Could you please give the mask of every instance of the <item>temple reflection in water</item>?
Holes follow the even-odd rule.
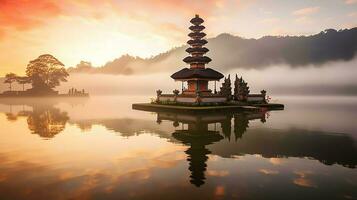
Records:
[[[2,103],[10,106],[6,115],[8,121],[15,121],[22,118],[26,119],[27,127],[30,132],[46,139],[53,139],[65,129],[68,124],[75,125],[84,132],[89,131],[93,125],[100,125],[124,137],[131,137],[149,132],[172,143],[181,143],[187,146],[185,153],[191,175],[187,177],[192,185],[199,187],[206,183],[207,167],[210,160],[210,154],[222,158],[233,158],[237,156],[252,155],[259,155],[265,158],[299,158],[316,160],[325,165],[338,165],[347,168],[355,168],[357,164],[357,150],[353,138],[346,134],[289,128],[285,129],[272,129],[262,125],[268,120],[266,111],[248,112],[222,112],[200,113],[179,113],[160,111],[151,112],[155,114],[156,119],[146,120],[135,118],[116,118],[108,119],[104,118],[92,119],[71,119],[70,115],[56,106],[56,102],[40,103],[10,102]],[[12,105],[20,107],[17,111],[11,109]]]
[[[245,112],[235,113],[190,113],[192,114],[165,112],[157,112],[157,122],[160,123],[164,120],[168,120],[173,122],[173,126],[178,127],[172,135],[176,139],[189,147],[185,152],[187,155],[187,160],[189,163],[189,170],[191,171],[190,182],[198,187],[205,183],[205,173],[207,166],[208,155],[212,153],[206,146],[220,141],[225,138],[229,140],[231,139],[232,123],[232,119],[234,119],[234,134],[235,140],[242,137],[242,136],[249,126],[249,120],[260,119],[261,122],[265,122],[265,112],[253,112],[249,113]],[[222,136],[218,130],[217,124],[220,126],[223,136]]]
[[[250,112],[198,113],[187,113],[161,112],[157,111],[157,123],[161,123],[164,121],[171,121],[176,130],[172,134],[173,138],[190,147],[185,151],[189,165],[189,170],[191,171],[190,182],[198,187],[205,183],[205,173],[207,166],[208,155],[217,155],[221,157],[230,158],[239,155],[261,155],[266,158],[273,158],[292,157],[307,158],[317,160],[326,165],[338,164],[348,168],[355,168],[357,164],[357,151],[352,138],[344,134],[319,132],[295,129],[285,130],[277,130],[256,128],[251,131],[248,130],[250,121],[254,120],[258,120],[262,123],[266,122],[267,111]],[[331,152],[331,146],[338,146],[339,148]]]

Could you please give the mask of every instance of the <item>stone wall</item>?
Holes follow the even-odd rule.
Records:
[[[175,95],[167,94],[163,94],[159,96],[158,95],[157,100],[160,102],[168,102],[187,103],[196,103],[197,99],[197,96],[195,95],[179,95],[175,97]],[[215,96],[200,96],[200,99],[201,103],[223,103],[227,101],[226,97],[217,95],[213,95]]]
[[[250,94],[252,95],[248,95],[247,100],[249,102],[265,102],[265,95],[259,94]]]

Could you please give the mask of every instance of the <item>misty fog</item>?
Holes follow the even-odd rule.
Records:
[[[263,69],[238,69],[229,71],[226,75],[231,74],[232,82],[236,73],[244,78],[248,82],[252,92],[258,92],[263,89],[267,90],[269,94],[276,94],[280,95],[289,94],[324,95],[353,95],[357,94],[357,81],[356,77],[357,73],[357,59],[347,62],[334,62],[326,64],[317,68],[311,65],[310,67],[293,68],[283,65],[270,67]],[[170,77],[171,73],[155,73],[144,75],[116,75],[94,74],[87,74],[75,73],[70,75],[69,82],[63,84],[60,88],[61,92],[65,92],[72,86],[79,89],[84,88],[93,95],[127,94],[144,95],[151,95],[155,96],[155,90],[160,89],[165,93],[172,93],[172,89],[181,89],[181,82],[175,82]],[[217,83],[217,90],[219,90],[222,80]],[[213,83],[210,83],[210,89],[214,88]],[[183,66],[178,66],[177,69],[178,70]]]
[[[286,65],[274,66],[262,69],[237,69],[228,71],[227,73],[223,72],[224,75],[231,74],[232,83],[236,73],[247,81],[253,93],[258,92],[263,89],[267,90],[269,95],[357,95],[357,81],[356,77],[357,73],[357,59],[354,60],[346,62],[332,62],[319,67],[312,66],[306,66],[298,68],[292,68]],[[86,73],[71,73],[67,81],[55,89],[65,94],[71,87],[79,89],[84,89],[92,95],[111,95],[115,94],[134,95],[143,95],[156,96],[156,89],[161,89],[165,93],[172,93],[173,88],[181,90],[181,82],[176,82],[169,76],[176,71],[172,72],[159,72],[147,74],[131,75],[88,74]],[[0,87],[1,92],[8,90],[8,85],[3,83],[3,78]],[[22,86],[13,84],[14,90],[22,90]],[[210,82],[210,90],[214,88],[214,83]],[[180,69],[185,65],[177,65],[176,70]],[[217,91],[221,85],[222,79],[221,82],[217,82]],[[26,85],[25,88],[30,88],[30,85]]]

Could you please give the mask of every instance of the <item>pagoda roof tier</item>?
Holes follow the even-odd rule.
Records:
[[[206,33],[200,32],[192,32],[188,34],[189,37],[194,38],[202,38],[206,36]]]
[[[198,16],[200,15],[195,15],[195,17],[190,20],[191,23],[195,25],[199,25],[203,23],[205,21],[203,19]]]
[[[189,56],[185,58],[184,57],[183,61],[190,64],[195,63],[202,63],[206,64],[212,61],[211,60],[209,57],[205,56],[199,56],[195,57],[191,56]]]
[[[186,49],[186,52],[191,54],[192,53],[201,53],[203,54],[208,52],[209,50],[205,47],[190,47]]]
[[[194,26],[190,26],[189,29],[192,31],[197,32],[201,31],[205,29],[205,26],[201,25],[192,25]]]
[[[171,79],[172,78],[176,80],[199,79],[210,80],[219,80],[224,77],[224,75],[210,68],[197,68],[193,69],[185,68],[171,75]]]
[[[189,40],[187,43],[187,44],[192,45],[203,45],[207,44],[207,40],[203,39],[192,39],[194,40]]]

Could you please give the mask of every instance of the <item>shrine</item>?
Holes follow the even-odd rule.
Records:
[[[157,90],[157,95],[150,104],[133,104],[133,108],[146,108],[155,109],[153,108],[184,110],[221,110],[234,108],[244,110],[253,110],[262,107],[278,109],[285,107],[281,104],[274,104],[268,103],[269,99],[266,95],[266,91],[264,90],[257,94],[250,94],[250,89],[247,82],[241,77],[235,76],[235,81],[232,83],[230,76],[226,77],[221,73],[212,68],[205,66],[213,60],[204,54],[210,50],[204,46],[209,42],[205,38],[206,34],[202,31],[206,28],[202,25],[204,21],[199,15],[195,15],[190,21],[191,24],[189,28],[190,32],[188,35],[191,38],[187,41],[188,47],[186,51],[189,55],[182,60],[189,65],[181,69],[171,75],[172,79],[177,82],[181,82],[181,91],[177,89],[174,89],[171,94],[164,94],[161,90]],[[222,78],[223,80],[222,85],[217,92],[217,89],[216,83],[220,81]],[[232,89],[234,92],[232,95]]]

